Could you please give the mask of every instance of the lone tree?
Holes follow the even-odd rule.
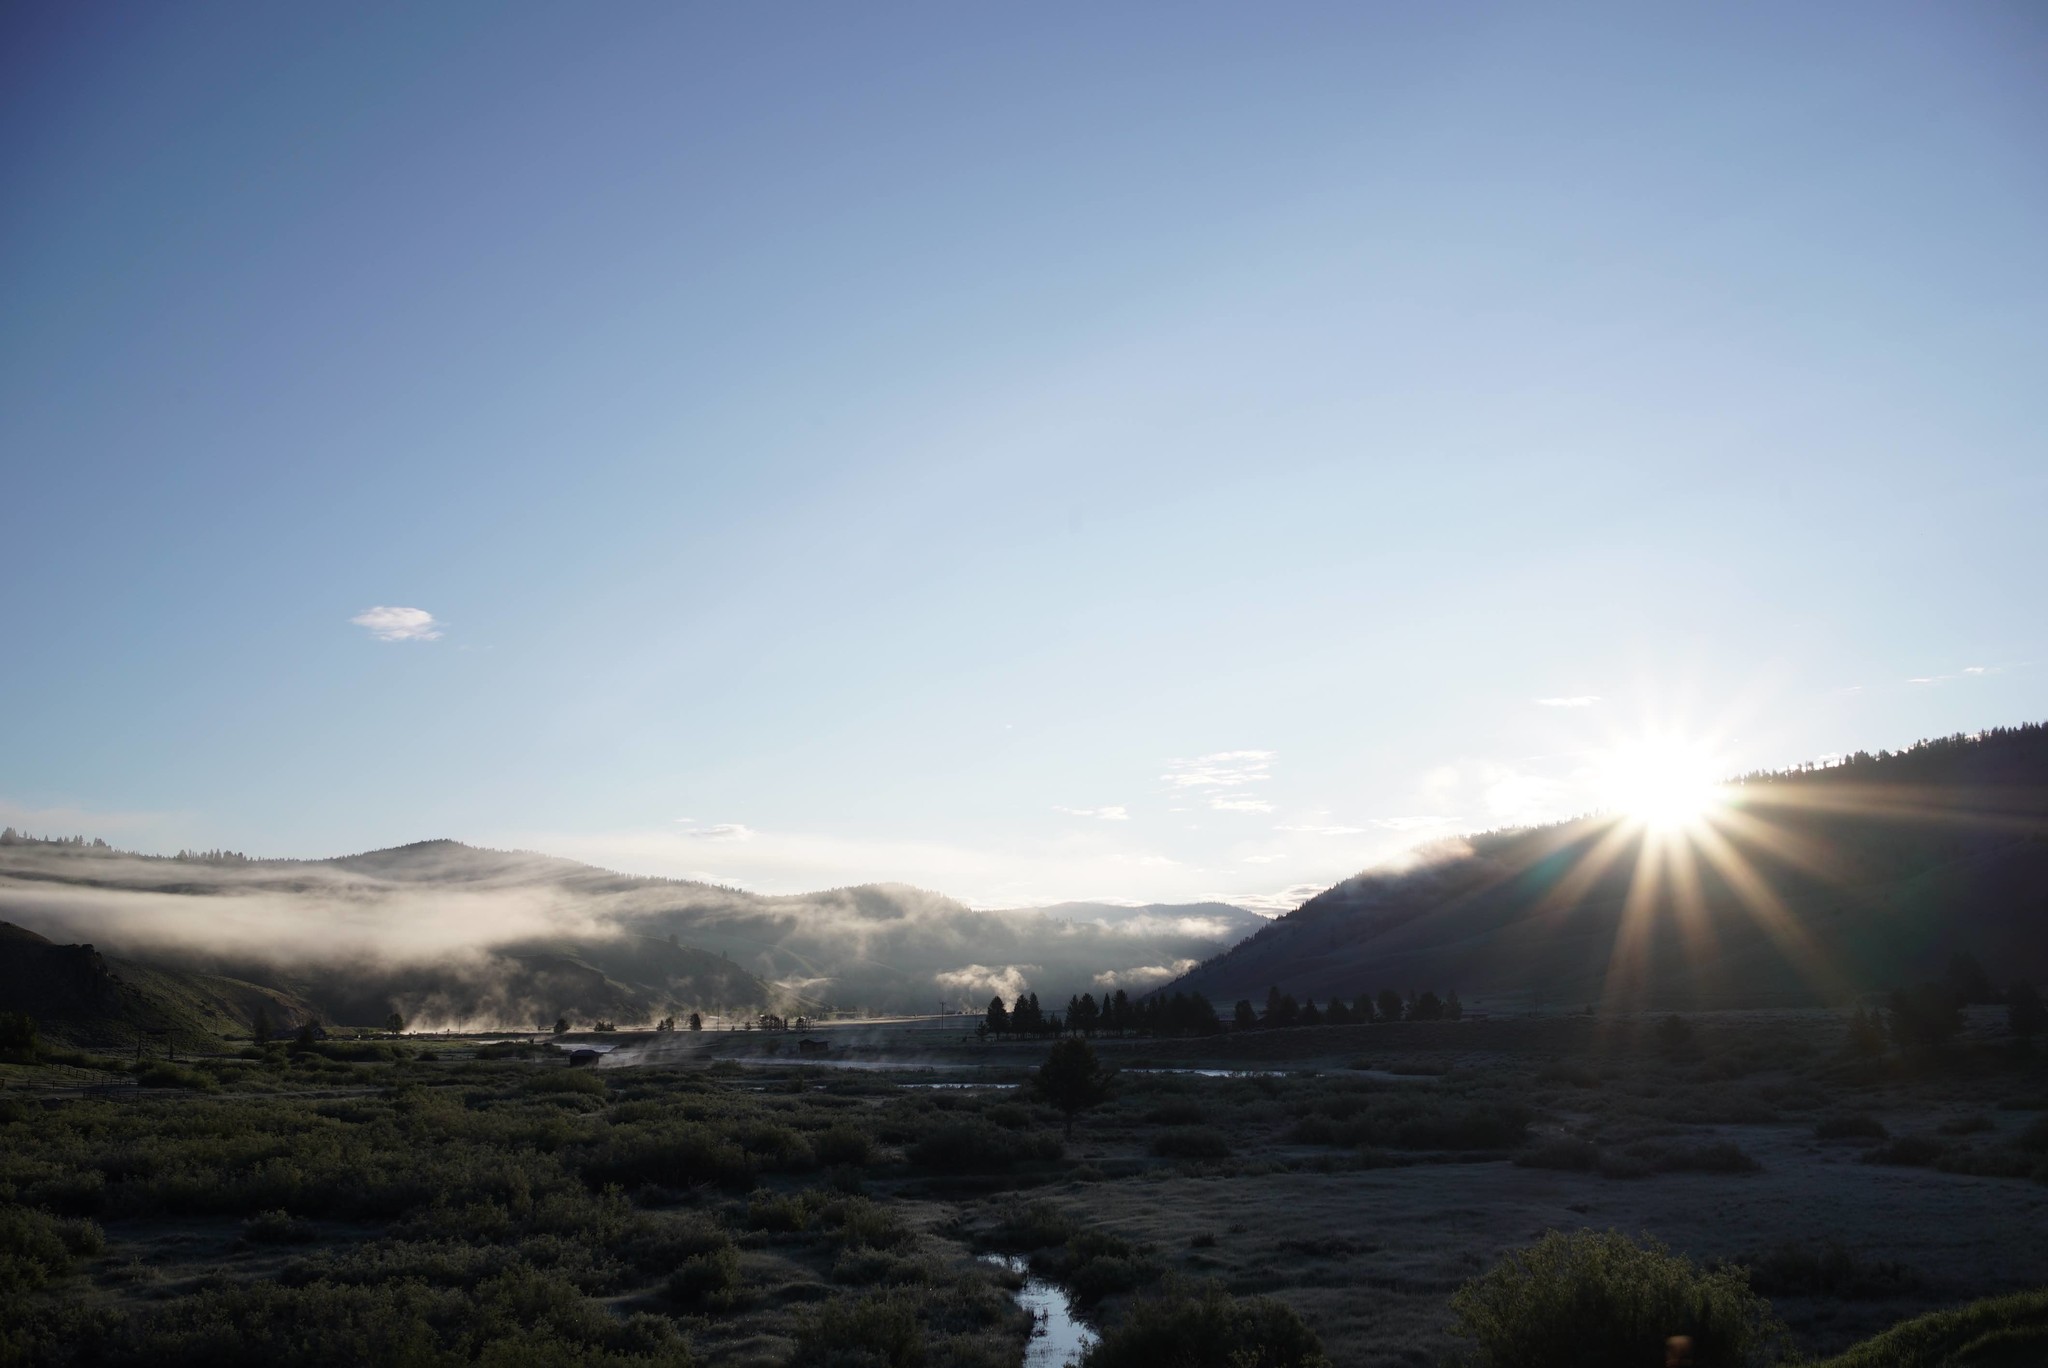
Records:
[[[552,1029],[554,1034],[561,1035],[568,1033],[570,1026],[565,1016],[558,1018]]]
[[[405,1029],[405,1020],[401,1013],[394,1011],[387,1016],[385,1026],[388,1033],[394,1036],[402,1035]]]
[[[693,1011],[690,1015],[688,1021],[690,1031],[701,1031],[703,1028],[703,1019],[700,1012]]]
[[[38,1041],[37,1024],[29,1014],[20,1012],[0,1012],[0,1050],[11,1053],[32,1055],[36,1049]]]
[[[1056,1042],[1033,1078],[1035,1091],[1042,1099],[1064,1114],[1066,1135],[1071,1136],[1075,1119],[1079,1113],[1108,1099],[1111,1072],[1104,1070],[1090,1044],[1084,1038],[1070,1037]]]
[[[255,1009],[252,1020],[252,1040],[259,1045],[268,1043],[274,1033],[274,1026],[267,1010],[260,1006]]]

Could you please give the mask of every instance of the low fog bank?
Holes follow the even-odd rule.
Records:
[[[689,1012],[978,1010],[993,994],[1151,988],[1226,948],[1263,919],[1228,905],[1128,908],[1083,903],[1042,910],[978,911],[941,895],[899,884],[770,897],[701,883],[632,877],[531,852],[500,852],[437,841],[323,861],[157,858],[82,846],[16,845],[0,848],[0,917],[62,943],[90,942],[106,953],[285,987],[343,1024],[374,1023],[396,1010],[418,1029],[535,1029],[566,1015],[577,1026],[603,1018],[626,1028]]]

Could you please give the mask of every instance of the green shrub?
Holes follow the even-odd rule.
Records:
[[[1316,1336],[1290,1307],[1267,1297],[1236,1298],[1212,1286],[1198,1295],[1183,1291],[1135,1302],[1121,1323],[1107,1333],[1082,1359],[1082,1368],[1297,1368],[1324,1368],[1328,1361]]]
[[[600,1141],[578,1150],[574,1160],[586,1182],[595,1187],[615,1183],[629,1186],[651,1184],[679,1188],[704,1183],[743,1189],[752,1188],[758,1167],[756,1161],[737,1146],[704,1127],[672,1124],[665,1126],[613,1127]]]
[[[310,1227],[292,1217],[283,1209],[272,1209],[257,1214],[243,1224],[242,1239],[254,1243],[302,1243],[310,1241],[315,1237]]]
[[[1186,1098],[1167,1098],[1151,1108],[1144,1118],[1147,1123],[1155,1125],[1172,1126],[1200,1125],[1209,1120],[1205,1109],[1197,1100]]]
[[[40,1287],[50,1279],[70,1272],[81,1258],[96,1256],[104,1252],[104,1234],[92,1221],[54,1217],[38,1210],[9,1206],[0,1208],[0,1295]]]
[[[687,1258],[669,1277],[667,1287],[668,1296],[681,1307],[726,1311],[732,1306],[743,1284],[737,1249],[728,1241],[705,1253]]]
[[[1013,1204],[1003,1209],[988,1236],[989,1242],[997,1249],[1014,1253],[1027,1253],[1041,1249],[1064,1245],[1080,1231],[1079,1222],[1053,1202],[1041,1200],[1025,1204]]]
[[[522,1091],[532,1095],[573,1094],[597,1097],[605,1097],[607,1090],[604,1079],[596,1071],[585,1068],[558,1067],[551,1068],[527,1078],[522,1085]]]
[[[800,1133],[787,1126],[769,1123],[756,1123],[741,1127],[733,1137],[743,1150],[769,1171],[799,1172],[814,1168],[816,1161],[813,1149]]]
[[[826,1206],[820,1221],[834,1231],[836,1242],[847,1248],[892,1248],[910,1239],[912,1232],[894,1212],[863,1197],[849,1197]]]
[[[216,1080],[209,1074],[168,1062],[143,1063],[135,1068],[139,1086],[151,1088],[175,1088],[199,1091],[212,1091],[216,1086]]]
[[[799,1324],[793,1361],[809,1368],[921,1368],[926,1358],[925,1339],[914,1302],[904,1294],[882,1294],[857,1298],[838,1297],[821,1305]]]
[[[790,1233],[800,1232],[808,1228],[812,1213],[801,1196],[793,1195],[777,1195],[764,1191],[758,1191],[751,1197],[748,1213],[748,1225],[754,1229],[773,1232]]]
[[[1059,1249],[1038,1252],[1033,1264],[1064,1285],[1079,1305],[1092,1305],[1108,1296],[1128,1292],[1158,1280],[1164,1271],[1149,1252],[1110,1232],[1092,1229],[1077,1229]]]
[[[875,1152],[874,1142],[865,1130],[847,1123],[838,1123],[811,1138],[810,1147],[818,1162],[829,1165],[863,1166],[871,1162]]]
[[[352,1368],[364,1364],[401,1364],[432,1368],[476,1362],[496,1368],[570,1364],[583,1368],[689,1368],[687,1348],[672,1324],[652,1315],[619,1319],[559,1277],[516,1266],[465,1288],[433,1287],[415,1279],[368,1287],[317,1280],[298,1287],[257,1281],[212,1287],[149,1307],[120,1324],[95,1349],[93,1361],[128,1368],[264,1368],[281,1363],[301,1368]]]
[[[1703,1271],[1653,1241],[1641,1246],[1617,1232],[1582,1231],[1572,1234],[1552,1232],[1460,1289],[1451,1300],[1455,1332],[1474,1343],[1476,1362],[1484,1368],[1634,1368],[1659,1362],[1671,1336],[1690,1336],[1695,1368],[1734,1368],[1767,1362],[1784,1335],[1767,1302],[1752,1292],[1741,1270]]]
[[[1021,1133],[1004,1130],[974,1117],[941,1122],[912,1145],[906,1154],[912,1164],[939,1173],[980,1173],[1005,1171],[1018,1162],[1059,1159],[1065,1151],[1058,1135],[1049,1132],[1029,1131]]]
[[[1822,1364],[1818,1368],[2015,1368],[2019,1365],[2048,1362],[2048,1290],[2037,1290],[1984,1300],[1905,1321]]]

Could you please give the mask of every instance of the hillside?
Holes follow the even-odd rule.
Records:
[[[1999,980],[2048,978],[2048,728],[2032,726],[1924,743],[1897,754],[1857,755],[1834,767],[1743,776],[1704,830],[1666,836],[1602,818],[1482,835],[1426,850],[1406,866],[1366,871],[1329,889],[1174,984],[1222,1002],[1263,997],[1270,986],[1318,998],[1380,990],[1457,989],[1468,1006],[1754,1006],[1846,1000],[1855,994],[1938,976],[1952,953],[1973,953]]]
[[[289,992],[227,977],[105,958],[90,944],[59,945],[22,927],[0,921],[0,1002],[8,1010],[29,1012],[43,1033],[59,1041],[124,1048],[143,1040],[168,1042],[181,1047],[195,1047],[227,1033],[249,1030],[259,1010],[279,1029],[291,1029],[320,1015],[314,1007]]]
[[[1127,908],[1096,904],[988,912],[905,885],[872,885],[787,896],[759,895],[702,883],[630,876],[532,852],[497,852],[442,839],[319,861],[265,861],[218,853],[181,858],[140,856],[86,843],[25,842],[0,842],[0,915],[58,941],[93,943],[155,964],[282,985],[336,1022],[378,1022],[393,1009],[423,1026],[534,1025],[569,1017],[642,1023],[691,1011],[835,1008],[924,1012],[955,1005],[979,1009],[993,992],[1034,985],[1068,991],[1105,975],[1134,989],[1155,986],[1264,923],[1253,913],[1219,904]]]

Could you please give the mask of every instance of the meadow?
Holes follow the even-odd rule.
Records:
[[[199,1060],[126,1062],[73,1051],[0,1066],[0,1362],[30,1364],[433,1364],[970,1365],[1015,1368],[1032,1327],[1012,1296],[1020,1275],[987,1255],[1017,1255],[1107,1335],[1090,1360],[1098,1368],[1158,1359],[1179,1336],[1266,1364],[1421,1365],[1486,1350],[1459,1292],[1554,1231],[1612,1231],[1665,1244],[1703,1276],[1732,1275],[1769,1302],[1773,1359],[1836,1354],[1908,1317],[2048,1285],[2048,1064],[1983,1017],[1940,1051],[1869,1050],[1834,1012],[1776,1012],[1614,1020],[1572,1016],[1273,1030],[1182,1040],[1098,1038],[1092,1046],[1114,1075],[1107,1100],[1068,1120],[1026,1085],[1045,1043],[977,1041],[956,1022],[827,1030],[828,1057],[795,1061],[787,1038],[750,1032],[618,1038],[604,1068],[572,1068],[553,1043],[442,1038],[255,1045]]]

